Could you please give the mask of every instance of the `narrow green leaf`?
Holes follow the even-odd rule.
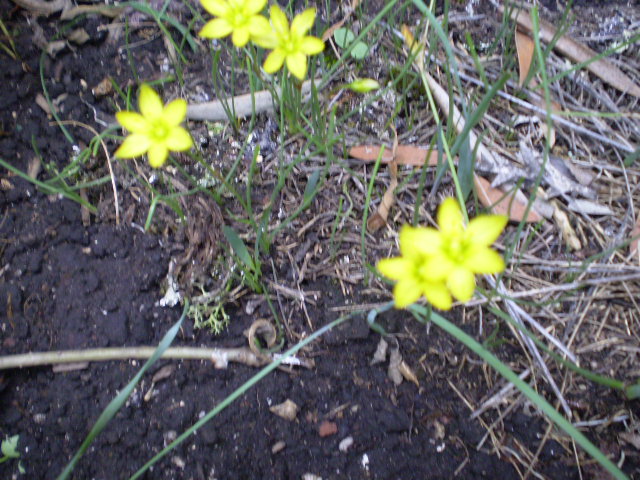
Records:
[[[640,147],[633,152],[629,153],[625,158],[623,162],[625,167],[630,167],[634,164],[633,163],[640,159]]]
[[[256,270],[254,261],[249,252],[249,251],[243,241],[233,229],[227,226],[223,226],[223,233],[235,253],[243,263],[247,267],[252,271]]]
[[[307,203],[311,201],[315,195],[315,191],[321,174],[321,169],[316,169],[310,176],[304,191],[303,198],[303,203]]]

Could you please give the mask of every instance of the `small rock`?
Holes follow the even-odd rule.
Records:
[[[271,412],[287,420],[291,421],[295,419],[297,415],[298,410],[298,406],[294,402],[288,399],[286,401],[280,404],[272,406],[270,409]]]
[[[339,450],[344,453],[346,453],[351,446],[353,445],[354,441],[352,436],[349,436],[345,438],[339,443]]]
[[[286,443],[283,441],[278,441],[272,446],[271,450],[273,455],[274,454],[278,453],[281,451],[286,447]]]
[[[337,424],[334,422],[327,421],[323,421],[320,426],[319,429],[319,433],[320,437],[325,437],[333,435],[337,433],[338,429]]]

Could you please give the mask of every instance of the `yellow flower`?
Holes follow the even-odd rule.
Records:
[[[273,29],[271,34],[255,38],[254,42],[261,47],[272,50],[265,61],[263,67],[266,72],[272,74],[279,70],[285,62],[289,71],[296,77],[301,80],[307,75],[307,56],[318,54],[324,49],[324,43],[318,38],[306,35],[314,23],[316,12],[314,8],[307,9],[293,19],[290,27],[287,17],[276,4],[270,7],[270,18]]]
[[[257,36],[266,36],[272,31],[269,22],[264,16],[259,14],[266,4],[267,0],[200,0],[204,8],[210,13],[216,17],[205,24],[199,35],[206,38],[222,38],[232,33],[232,43],[239,48],[245,46],[249,40]]]
[[[425,275],[424,268],[425,263],[428,259],[428,249],[421,248],[426,236],[431,236],[431,232],[424,228],[416,228],[406,225],[401,228],[399,236],[401,257],[379,260],[377,268],[384,276],[397,281],[393,291],[396,308],[405,308],[418,300],[421,296],[425,296],[430,303],[443,310],[451,309],[452,297],[443,281],[434,281]]]
[[[444,282],[454,297],[460,301],[465,302],[470,300],[475,290],[475,274],[492,274],[502,272],[505,267],[502,257],[490,247],[497,239],[506,225],[508,218],[502,215],[481,215],[471,220],[466,228],[458,202],[453,198],[446,198],[438,208],[437,219],[439,230],[427,228],[429,242],[429,258],[423,267],[425,276],[433,282]]]
[[[185,120],[187,109],[187,102],[182,99],[177,99],[164,106],[160,97],[150,86],[143,84],[139,96],[139,108],[141,113],[126,111],[116,112],[116,120],[130,133],[115,153],[116,158],[132,158],[148,153],[149,163],[154,169],[162,166],[167,158],[169,151],[187,151],[194,145],[189,132],[179,125]]]
[[[490,247],[505,227],[508,219],[501,215],[481,215],[470,221],[465,229],[462,213],[456,200],[452,198],[446,198],[438,208],[437,219],[439,228],[404,226],[400,232],[400,247],[401,257],[379,260],[378,270],[385,276],[398,282],[393,289],[396,307],[403,308],[418,300],[423,294],[434,307],[444,310],[450,309],[452,304],[452,296],[463,302],[469,301],[475,290],[475,274],[489,274],[502,272],[505,267],[502,257]]]

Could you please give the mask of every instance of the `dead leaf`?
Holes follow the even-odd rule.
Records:
[[[604,215],[606,216],[615,214],[609,207],[596,202],[588,200],[580,199],[570,199],[567,205],[568,209],[582,214],[589,215],[596,215],[600,216]]]
[[[550,154],[546,163],[544,173],[544,179],[547,184],[553,188],[555,192],[573,194],[578,194],[586,198],[594,199],[597,195],[592,189],[575,181],[573,175],[562,158]],[[543,155],[525,142],[526,141],[520,141],[520,149],[517,156],[522,164],[527,165],[528,169],[536,174],[540,171],[544,164]]]
[[[632,240],[629,246],[630,252],[633,257],[635,257],[636,264],[640,265],[640,216],[638,216],[635,224],[631,232],[630,236]]]
[[[82,28],[77,29],[73,30],[66,35],[67,39],[72,42],[78,45],[81,45],[85,43],[90,40],[90,37],[86,30]]]
[[[519,190],[505,193],[502,189],[492,187],[489,181],[476,174],[474,174],[474,181],[478,197],[483,206],[490,208],[493,213],[498,214],[507,215],[509,219],[518,222],[523,220],[528,202],[523,193]],[[529,223],[534,223],[542,220],[542,216],[532,207],[529,211],[525,221]]]
[[[589,170],[585,168],[580,167],[572,162],[571,160],[560,157],[577,182],[582,185],[587,186],[591,184],[595,178],[595,174]]]
[[[35,100],[35,103],[45,112],[48,117],[52,114],[51,106],[52,107],[41,93],[37,93]]]
[[[438,162],[438,152],[433,150],[429,153],[429,147],[406,145],[398,145],[395,158],[397,165],[422,166],[427,158],[429,166],[437,166]],[[348,156],[368,163],[375,162],[380,154],[381,146],[369,145],[358,145],[350,148]],[[393,160],[393,155],[391,149],[385,148],[381,159],[381,163],[388,164]]]
[[[620,438],[637,449],[638,450],[640,450],[640,434],[635,434],[624,432],[623,432],[619,434]]]
[[[391,349],[389,364],[387,374],[389,379],[397,386],[401,384],[403,380],[403,376],[400,370],[400,366],[403,360],[398,348]]]
[[[322,41],[325,42],[330,39],[333,34],[335,31],[343,26],[348,17],[347,15],[346,17],[336,23],[332,25],[326,30],[325,31],[322,36]]]
[[[37,178],[42,168],[42,163],[40,157],[34,156],[29,160],[27,170],[27,174],[30,178],[35,179]]]
[[[95,97],[100,98],[110,94],[113,92],[113,85],[109,77],[105,77],[94,87],[90,90]]]
[[[0,190],[5,191],[9,191],[13,189],[15,187],[14,186],[8,179],[4,178],[0,178]]]
[[[640,98],[640,87],[629,77],[604,57],[589,63],[586,68],[607,83],[621,91],[635,96]],[[599,54],[565,34],[557,40],[553,48],[576,63],[587,62]],[[512,19],[517,22],[519,26],[529,32],[533,32],[533,21],[528,11],[512,9],[510,14]],[[553,25],[539,18],[539,35],[542,40],[548,43],[555,37],[557,30]],[[504,13],[504,8],[501,4],[499,8],[500,13]]]
[[[172,375],[175,370],[175,364],[168,364],[159,369],[152,377],[152,383],[156,383],[160,381],[168,378]]]
[[[404,379],[408,381],[412,382],[418,387],[420,386],[418,379],[416,375],[409,365],[408,365],[403,359],[398,368]]]
[[[384,362],[386,359],[388,344],[381,336],[376,349],[376,350],[370,363],[370,365],[375,365],[375,364]]]
[[[528,75],[532,64],[535,44],[533,40],[527,35],[518,31],[516,27],[515,34],[515,42],[519,66],[519,85],[522,86]],[[532,86],[535,86],[536,81],[532,79]]]
[[[565,243],[571,250],[579,250],[582,248],[581,243],[576,234],[571,224],[568,216],[560,207],[556,200],[551,202],[554,207],[554,212],[553,217],[561,231],[562,236]]]

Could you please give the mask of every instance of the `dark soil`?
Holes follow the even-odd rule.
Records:
[[[512,458],[496,455],[490,438],[481,443],[486,431],[453,388],[475,404],[501,385],[487,385],[484,367],[469,356],[464,348],[434,328],[428,329],[401,311],[384,314],[380,320],[394,337],[407,364],[416,372],[420,386],[406,381],[397,387],[387,376],[387,363],[369,364],[380,338],[360,316],[330,334],[303,353],[316,362],[313,369],[278,370],[260,382],[146,474],[148,479],[301,479],[307,472],[326,478],[378,479],[421,478],[520,479]],[[158,306],[170,259],[181,249],[171,229],[161,234],[144,233],[131,222],[143,223],[146,210],[124,194],[123,205],[129,216],[121,227],[114,224],[109,186],[90,191],[90,200],[101,206],[100,215],[84,225],[78,203],[41,194],[33,185],[3,170],[0,198],[0,354],[101,347],[156,345],[180,315],[181,309]],[[140,361],[91,363],[84,369],[54,373],[50,367],[3,371],[0,375],[0,436],[20,434],[19,450],[26,474],[19,475],[14,460],[0,465],[0,478],[54,479],[69,461],[106,405],[139,370]],[[106,430],[98,436],[74,472],[74,479],[126,479],[157,452],[257,372],[253,368],[232,363],[227,370],[216,370],[206,361],[162,361],[156,364]],[[0,52],[0,157],[25,171],[38,151],[45,166],[65,165],[73,152],[64,136],[34,100],[42,90],[36,33],[12,2],[0,0],[3,21],[14,31],[21,60],[13,61]],[[126,56],[117,50],[123,45],[108,43],[100,27],[108,22],[100,16],[77,21],[89,34],[91,40],[44,59],[44,84],[52,98],[59,98],[61,115],[102,129],[95,116],[109,118],[116,111],[108,98],[96,98],[90,90],[110,75],[122,85],[131,76]],[[227,331],[217,338],[185,321],[174,345],[235,347],[247,344],[243,332],[256,319],[270,316],[264,303],[251,315],[245,314],[248,298],[241,298],[227,310],[232,318]],[[315,329],[340,316],[335,306],[378,302],[382,299],[356,291],[347,299],[334,279],[320,277],[303,285],[306,290],[319,292],[316,302],[306,305]],[[523,445],[535,453],[547,428],[543,420],[516,410],[495,433],[502,444]],[[553,440],[545,442],[535,469],[548,479],[580,478],[572,453]],[[155,53],[163,47],[160,37],[136,52],[139,78],[152,79],[158,73]],[[300,407],[296,419],[290,422],[270,412],[270,407],[289,399]],[[307,328],[298,307],[299,320],[291,320],[286,345],[293,345]],[[34,20],[50,39],[63,25],[54,17]],[[622,400],[604,391],[593,392],[613,412]],[[174,366],[171,376],[151,386],[152,374],[165,365]],[[82,129],[70,129],[78,145],[85,146],[94,135]],[[194,58],[190,76],[209,71]],[[476,324],[468,319],[463,328],[476,336]],[[338,446],[348,436],[354,441],[344,452]],[[639,466],[633,459],[624,464],[629,473]],[[320,435],[326,425],[335,426],[328,436]],[[609,439],[593,439],[604,449]],[[102,162],[96,161],[95,170],[104,174]],[[272,449],[280,441],[285,447],[274,453]],[[500,353],[509,356],[509,344]],[[284,267],[278,277],[288,276]]]

